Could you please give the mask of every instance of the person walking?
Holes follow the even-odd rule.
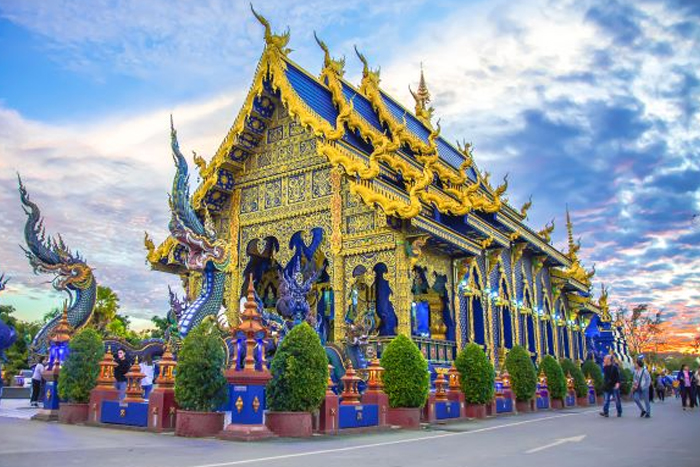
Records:
[[[126,375],[129,371],[131,364],[124,350],[120,348],[117,352],[115,360],[117,365],[114,369],[115,387],[119,392],[119,398],[120,402],[124,400],[127,383]]]
[[[604,392],[604,403],[603,410],[600,415],[608,418],[609,414],[610,399],[614,398],[618,417],[622,417],[622,406],[620,396],[620,372],[618,367],[613,363],[610,355],[605,355],[603,363],[604,382],[603,386]]]
[[[31,382],[32,386],[31,388],[30,405],[34,407],[38,407],[39,405],[38,401],[40,397],[42,390],[43,377],[43,373],[45,369],[46,358],[44,356],[35,366],[32,375]]]
[[[688,365],[683,365],[681,371],[678,373],[677,380],[679,390],[682,401],[683,410],[685,410],[689,407],[692,410],[695,406],[695,402],[692,391],[693,385],[694,373],[690,371]]]
[[[662,374],[658,374],[656,379],[655,386],[657,397],[659,401],[663,402],[665,401],[665,397],[666,387],[664,383],[664,377]]]
[[[153,387],[154,373],[154,366],[152,362],[152,358],[150,356],[146,356],[143,361],[139,363],[140,370],[145,376],[141,380],[141,386],[144,392],[143,398],[148,399],[151,391]]]
[[[649,399],[649,387],[651,384],[651,376],[646,368],[642,359],[637,359],[635,365],[635,370],[633,378],[633,385],[632,389],[634,396],[634,400],[641,412],[639,417],[650,418],[651,414],[650,413],[651,411]],[[642,406],[642,401],[644,402],[644,406]]]

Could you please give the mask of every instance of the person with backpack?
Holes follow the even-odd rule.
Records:
[[[664,376],[661,374],[659,374],[656,379],[655,386],[657,397],[661,402],[665,401],[666,386],[664,382]]]
[[[634,396],[634,400],[641,412],[639,417],[650,418],[651,412],[649,397],[649,388],[651,384],[651,376],[646,368],[642,359],[636,359],[635,368],[633,379],[633,385],[632,389]],[[641,401],[645,402],[643,407]]]

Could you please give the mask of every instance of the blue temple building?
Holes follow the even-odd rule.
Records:
[[[187,210],[173,195],[175,217],[195,234],[188,237],[170,227],[173,234],[157,246],[147,237],[148,259],[154,269],[180,275],[185,285],[187,305],[203,310],[188,315],[197,321],[207,314],[225,315],[235,325],[250,274],[264,315],[283,332],[286,324],[304,319],[315,326],[325,343],[347,353],[354,343],[380,353],[383,344],[397,334],[410,335],[433,364],[447,364],[468,341],[482,345],[497,366],[513,345],[525,345],[535,361],[548,354],[580,360],[610,347],[596,345],[611,324],[606,295],[596,300],[591,290],[594,272],[583,268],[567,211],[568,251],[560,251],[551,244],[553,223],[538,231],[525,223],[530,202],[517,210],[506,201],[507,180],[495,187],[475,161],[469,144],[454,145],[441,135],[439,122],[433,121],[430,94],[422,73],[410,110],[381,89],[380,74],[359,51],[357,55],[364,67],[361,83],[351,83],[344,78],[345,59],[333,59],[326,44],[316,38],[325,57],[320,74],[311,73],[289,59],[289,34],[274,34],[265,18],[257,17],[265,27],[265,47],[242,107],[209,163],[196,156],[201,182],[191,195],[186,191]],[[207,237],[209,247],[217,243],[228,251],[214,263],[191,260],[204,251],[192,239]],[[174,136],[173,151],[179,154],[179,144]],[[184,189],[176,181],[173,192]]]

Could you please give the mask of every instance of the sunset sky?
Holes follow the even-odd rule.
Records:
[[[417,86],[421,61],[444,137],[474,142],[476,162],[497,180],[510,173],[510,201],[517,207],[534,195],[528,223],[538,230],[555,217],[554,245],[565,248],[565,205],[570,209],[586,266],[596,265],[596,294],[602,281],[610,286],[612,307],[645,303],[664,312],[675,347],[690,343],[700,327],[700,223],[692,220],[700,211],[700,3],[696,0],[448,1],[430,0],[260,1],[254,3],[277,30],[291,27],[291,58],[315,75],[321,70],[323,54],[313,39],[314,29],[336,56],[347,55],[346,78],[358,84],[362,69],[352,50],[355,44],[381,72],[382,86],[407,106],[413,107],[408,85]],[[232,124],[250,84],[264,42],[262,28],[251,15],[247,0],[150,1],[2,0],[0,12],[0,270],[12,278],[0,302],[16,306],[20,318],[37,319],[64,299],[48,285],[49,276],[34,276],[20,248],[25,217],[17,193],[16,172],[20,172],[33,200],[41,206],[49,233],[61,232],[67,244],[85,255],[100,283],[112,287],[121,298],[122,310],[141,326],[167,310],[167,285],[180,286],[176,277],[148,270],[143,243],[144,229],[160,242],[166,235],[169,216],[167,197],[174,170],[169,149],[169,114],[173,113],[183,151],[211,157]]]

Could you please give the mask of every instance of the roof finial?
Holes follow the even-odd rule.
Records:
[[[253,14],[260,23],[265,29],[265,40],[267,47],[274,49],[286,56],[292,50],[286,47],[290,38],[289,26],[284,34],[273,34],[269,22],[260,14],[256,12],[251,2],[250,7]]]
[[[420,64],[420,73],[419,86],[417,92],[414,92],[409,85],[409,89],[415,101],[415,111],[416,115],[426,126],[430,127],[431,125],[430,121],[434,108],[427,106],[431,101],[431,97],[425,80],[423,66],[423,61]]]
[[[569,258],[573,261],[573,260],[577,259],[577,252],[580,248],[575,241],[573,235],[573,226],[568,206],[567,204],[566,209],[566,221],[567,225],[568,245],[569,250],[568,253]]]

